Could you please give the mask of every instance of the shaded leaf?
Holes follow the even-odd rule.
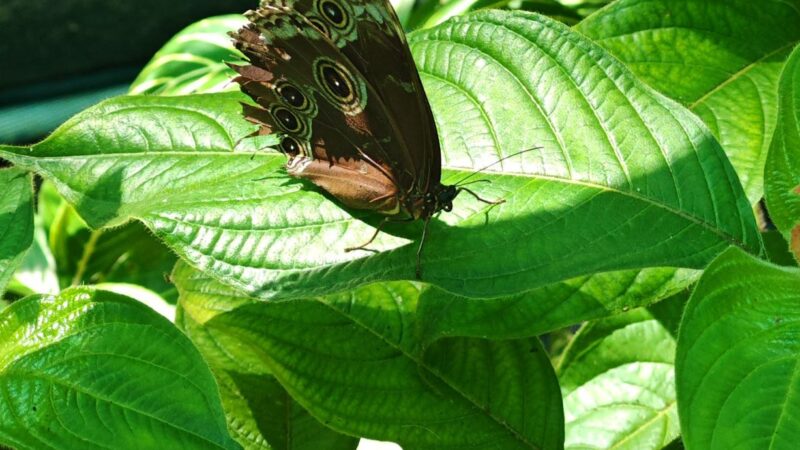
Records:
[[[699,277],[700,271],[661,268],[604,273],[580,277],[538,288],[523,294],[493,299],[474,299],[453,295],[436,288],[427,288],[421,295],[419,313],[424,321],[422,338],[429,341],[448,336],[467,336],[506,339],[535,336],[584,321],[621,313],[638,307],[645,306],[681,291]]]
[[[510,448],[561,449],[563,434],[560,397],[549,359],[535,338],[494,342],[480,339],[447,339],[433,342],[425,353],[416,337],[415,313],[420,289],[413,283],[401,282],[368,285],[350,293],[317,299],[262,303],[247,299],[181,263],[173,276],[181,291],[181,305],[186,313],[202,317],[204,339],[216,345],[207,347],[224,359],[227,370],[243,366],[253,373],[272,373],[296,401],[323,423],[342,432],[400,443],[405,450],[455,448],[505,449]]]
[[[34,218],[34,230],[33,243],[21,262],[8,286],[8,291],[22,297],[35,294],[57,294],[60,290],[55,261],[48,245],[41,214],[36,214]]]
[[[178,258],[140,223],[135,222],[111,229],[91,230],[77,214],[72,206],[65,203],[61,205],[50,228],[49,242],[54,254],[62,287],[86,284],[117,283],[137,284],[153,292],[173,304],[177,301],[175,289],[166,278]]]
[[[32,244],[34,231],[33,214],[33,196],[32,179],[27,173],[16,169],[1,169],[0,174],[0,185],[3,189],[0,193],[0,299],[12,275],[19,266]]]
[[[249,347],[241,345],[236,337],[210,332],[204,324],[221,314],[253,301],[230,288],[197,276],[185,265],[179,263],[173,276],[180,290],[180,306],[176,322],[195,344],[211,367],[218,382],[229,429],[235,439],[246,449],[299,450],[351,450],[356,448],[359,439],[338,433],[324,426],[308,414],[286,391]]]

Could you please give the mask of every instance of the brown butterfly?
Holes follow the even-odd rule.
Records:
[[[263,0],[257,10],[246,12],[249,24],[231,34],[237,48],[248,58],[250,65],[230,65],[240,75],[234,79],[259,106],[243,105],[246,119],[260,126],[258,134],[278,134],[282,136],[278,149],[289,157],[286,167],[290,175],[311,181],[351,208],[376,211],[387,216],[366,244],[346,250],[363,249],[372,242],[386,222],[422,219],[425,224],[417,254],[416,276],[420,279],[420,257],[430,218],[441,210],[450,211],[455,197],[464,190],[486,203],[497,204],[483,199],[464,187],[441,185],[441,158],[438,137],[430,107],[400,24],[388,0]]]

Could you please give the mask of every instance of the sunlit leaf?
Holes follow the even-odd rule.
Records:
[[[663,325],[643,308],[617,316],[590,323],[581,328],[564,354],[559,370],[559,378],[564,396],[566,424],[566,449],[605,449],[656,450],[664,448],[678,437],[679,431],[674,376],[675,339]]]
[[[681,426],[684,441],[688,450],[726,450],[734,448],[745,450],[788,450],[797,448],[797,433],[800,428],[800,377],[797,368],[800,364],[800,269],[775,266],[747,255],[736,248],[725,252],[708,267],[688,303],[679,334],[676,359],[676,377]]]
[[[22,449],[46,448],[61,449],[161,449],[165,448],[234,449],[238,447],[228,435],[214,380],[198,352],[187,339],[167,321],[136,301],[111,293],[85,288],[75,288],[63,292],[58,296],[36,296],[17,301],[0,313],[0,414],[0,443]]]
[[[677,100],[697,114],[717,137],[734,165],[751,202],[756,203],[763,195],[763,170],[776,121],[778,76],[790,51],[800,40],[800,0],[767,0],[756,2],[749,0],[619,0],[580,23],[576,28],[593,39],[625,63],[638,77],[665,94]]]

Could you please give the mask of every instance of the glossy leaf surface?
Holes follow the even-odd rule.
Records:
[[[665,327],[646,310],[639,309],[624,314],[592,322],[582,327],[564,354],[559,369],[559,378],[564,396],[566,423],[566,449],[605,449],[656,450],[664,448],[677,438],[680,431],[678,422],[674,374],[675,339]]]
[[[0,393],[0,443],[21,449],[99,449],[103,448],[136,449],[189,448],[196,449],[234,449],[239,448],[228,435],[215,383],[200,355],[188,340],[167,321],[136,301],[112,293],[84,288],[75,288],[63,292],[58,296],[35,296],[18,301],[0,313]]]
[[[797,447],[797,434],[800,429],[800,377],[797,369],[800,363],[800,269],[775,266],[747,255],[737,249],[730,249],[714,261],[703,275],[688,304],[679,333],[676,360],[676,373],[678,401],[683,438],[688,450],[757,449],[789,450]]]
[[[680,102],[699,116],[719,140],[734,165],[751,202],[757,203],[763,195],[763,172],[777,116],[777,82],[782,67],[791,50],[800,40],[800,0],[767,0],[756,2],[747,0],[620,0],[589,17],[577,26],[578,30],[590,37],[622,61],[641,79],[670,97]]]

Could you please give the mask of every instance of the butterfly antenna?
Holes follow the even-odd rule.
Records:
[[[532,147],[501,158],[494,162],[471,173],[454,184],[456,186],[463,186],[462,183],[476,175],[506,160],[528,152],[536,150],[542,149],[542,147]]]

